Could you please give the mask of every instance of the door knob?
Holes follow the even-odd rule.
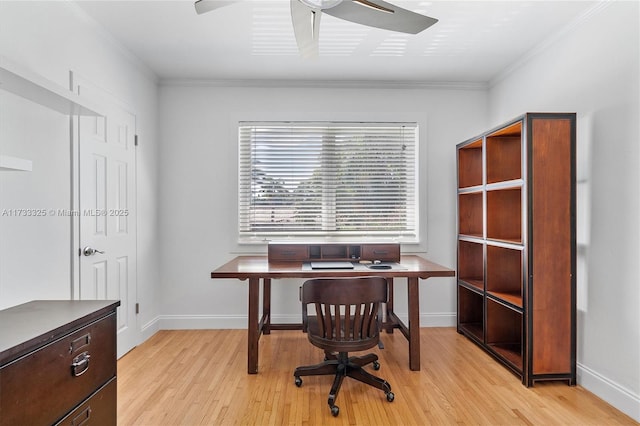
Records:
[[[103,254],[106,252],[98,250],[88,246],[87,246],[82,249],[82,254],[85,256],[91,256],[95,254],[96,253]]]

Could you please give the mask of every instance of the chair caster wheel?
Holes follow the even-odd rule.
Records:
[[[330,407],[332,416],[337,417],[339,413],[339,407],[334,405]]]
[[[295,377],[295,378],[294,382],[297,387],[301,387],[302,383],[302,379],[299,377]]]
[[[395,396],[393,392],[388,392],[386,395],[387,401],[389,402],[393,402],[395,398]]]
[[[378,370],[380,369],[380,363],[378,361],[374,361],[373,364],[373,369],[377,371]]]

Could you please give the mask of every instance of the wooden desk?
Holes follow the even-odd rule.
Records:
[[[389,301],[386,307],[386,320],[384,327],[390,333],[397,327],[409,341],[409,361],[410,369],[416,371],[420,370],[419,302],[419,278],[426,279],[432,277],[453,277],[456,273],[452,270],[415,255],[401,256],[402,269],[382,270],[373,270],[364,268],[340,270],[319,270],[303,269],[301,262],[273,262],[269,263],[266,256],[239,256],[211,272],[211,279],[230,278],[249,281],[248,310],[248,374],[256,374],[258,370],[258,344],[261,334],[270,334],[270,330],[302,330],[302,324],[271,324],[271,279],[298,278],[308,279],[322,277],[382,276],[389,280]],[[393,311],[393,278],[407,278],[408,292],[408,328]],[[260,281],[263,285],[262,316],[259,319],[259,303]]]

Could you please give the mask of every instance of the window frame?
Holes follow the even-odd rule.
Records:
[[[421,232],[424,227],[422,215],[424,200],[421,196],[422,181],[421,164],[425,164],[420,148],[421,144],[421,123],[416,120],[391,121],[385,120],[368,121],[354,120],[343,121],[329,120],[324,121],[290,120],[238,120],[236,129],[238,152],[238,181],[237,185],[238,191],[237,205],[238,211],[236,232],[239,245],[263,243],[270,241],[334,241],[339,242],[343,241],[352,242],[390,241],[402,243],[404,245],[421,245],[425,242]],[[360,232],[350,233],[342,231],[338,235],[325,231],[318,231],[307,232],[299,231],[286,234],[263,232],[265,231],[252,233],[241,230],[241,209],[240,204],[242,200],[241,187],[243,181],[241,133],[241,127],[246,125],[299,126],[309,125],[328,126],[332,125],[339,126],[365,126],[369,125],[373,127],[390,126],[410,126],[415,134],[413,147],[414,151],[413,164],[413,192],[412,197],[414,201],[413,212],[413,229],[411,233],[404,231],[400,233],[396,232],[382,232],[372,233]]]

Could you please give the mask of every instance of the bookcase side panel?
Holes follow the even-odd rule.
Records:
[[[530,304],[532,318],[531,369],[533,375],[564,374],[571,372],[573,327],[571,315],[573,299],[572,294],[572,212],[573,189],[571,160],[572,156],[572,121],[568,119],[539,119],[533,118],[531,124],[531,173],[531,231],[530,235],[533,282]]]

